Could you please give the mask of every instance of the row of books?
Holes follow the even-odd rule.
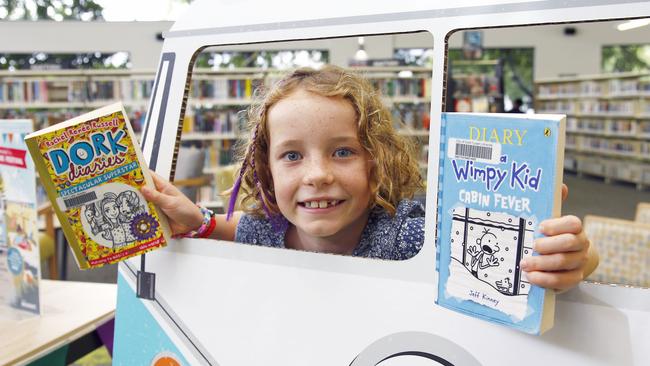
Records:
[[[224,134],[238,134],[244,130],[246,121],[245,113],[245,109],[238,108],[232,109],[227,109],[207,108],[201,107],[189,111],[185,116],[182,130],[184,133],[195,132],[210,132]]]
[[[248,99],[252,97],[255,90],[263,84],[263,79],[258,79],[246,78],[244,79],[203,79],[193,80],[190,85],[190,97],[196,99],[225,99],[229,98],[238,99]]]
[[[92,81],[76,80],[60,80],[56,81],[34,80],[13,80],[0,81],[0,103],[35,103],[78,102],[124,100],[146,100],[150,98],[153,87],[153,80],[131,80],[123,79],[118,81],[114,80],[96,80]]]
[[[494,96],[500,94],[500,79],[494,75],[484,74],[478,74],[474,75],[468,75],[464,77],[452,76],[454,85],[453,87],[454,91],[454,96],[458,98],[460,97],[473,96]]]
[[[615,139],[591,136],[585,136],[567,135],[566,144],[567,148],[571,148],[580,151],[602,152],[614,155],[637,157],[647,157],[650,152],[650,142],[641,140]]]
[[[561,82],[549,84],[540,84],[538,88],[538,97],[543,98],[575,98],[579,97],[594,98],[601,98],[631,96],[636,96],[640,94],[650,94],[650,78],[621,79],[614,79],[598,81],[590,80],[571,82]]]
[[[567,121],[567,132],[584,132],[605,134],[619,136],[635,136],[650,135],[650,121],[646,121],[633,119],[614,119],[592,118],[580,118],[570,117]]]
[[[607,115],[625,115],[629,116],[640,115],[644,115],[650,112],[650,103],[643,100],[634,101],[628,100],[582,100],[578,101],[568,100],[547,100],[539,102],[539,111],[543,113],[555,113],[575,115],[577,114],[588,115],[598,114]]]
[[[395,128],[399,129],[404,128],[397,123],[400,121],[410,130],[428,130],[430,126],[430,104],[420,104],[402,103],[400,104],[396,104],[392,109],[393,120],[395,123]]]
[[[0,103],[19,103],[42,102],[62,102],[83,101],[88,99],[83,97],[87,94],[85,82],[81,81],[0,81]]]
[[[205,155],[205,160],[204,167],[210,167],[225,166],[233,163],[235,156],[235,142],[228,140],[222,140],[224,141],[215,142],[210,144]]]
[[[578,172],[605,178],[607,181],[612,180],[636,183],[638,188],[642,189],[650,185],[650,166],[641,162],[632,162],[614,157],[606,157],[567,152],[564,166],[565,170]]]
[[[371,79],[371,83],[376,90],[380,91],[382,95],[390,97],[402,97],[406,96],[424,98],[430,98],[431,82],[431,78],[400,78],[396,79],[392,79]]]
[[[471,64],[463,65],[465,64],[452,63],[451,67],[458,71],[462,69],[462,72],[451,72],[447,84],[447,92],[446,111],[489,113],[500,112],[504,112],[503,83],[502,65],[500,61],[494,63],[486,64],[487,68],[479,72],[473,69]],[[469,65],[470,69],[466,68]]]
[[[53,110],[35,109],[26,110],[24,109],[0,109],[0,119],[29,119],[33,121],[35,130],[44,128],[65,121],[81,114],[87,108],[62,108]],[[144,107],[135,108],[134,106],[127,109],[131,123],[135,132],[140,132],[145,122],[146,110]]]
[[[489,112],[491,113],[496,112],[499,104],[493,97],[483,96],[473,96],[475,97],[470,97],[454,98],[453,110],[457,112],[471,112],[482,113]]]
[[[152,94],[154,81],[152,80],[147,80],[143,79],[139,80],[133,80],[121,79],[120,82],[120,88],[118,92],[114,92],[114,95],[120,95],[122,100],[149,100]],[[110,99],[109,97],[104,99]]]

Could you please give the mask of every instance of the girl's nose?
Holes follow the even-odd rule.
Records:
[[[331,167],[326,162],[321,159],[317,159],[316,161],[311,161],[305,168],[305,172],[303,176],[303,183],[308,185],[312,185],[318,187],[325,184],[331,184],[334,180],[334,176],[332,172]]]

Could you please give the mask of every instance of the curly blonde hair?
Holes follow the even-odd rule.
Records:
[[[242,205],[244,212],[257,216],[281,214],[275,201],[273,181],[269,167],[269,145],[268,112],[273,105],[297,90],[301,89],[327,97],[347,99],[355,109],[357,120],[359,141],[373,161],[370,176],[371,201],[369,208],[380,206],[393,216],[400,200],[413,197],[414,193],[423,187],[422,180],[415,155],[416,146],[413,141],[400,135],[394,127],[391,112],[383,104],[380,95],[366,79],[352,72],[336,66],[328,65],[321,69],[299,68],[287,74],[267,90],[258,89],[255,94],[253,103],[247,113],[250,139],[239,146],[238,161],[242,164],[239,175],[241,182],[241,188],[236,184],[231,191],[235,196],[240,188],[243,194]]]

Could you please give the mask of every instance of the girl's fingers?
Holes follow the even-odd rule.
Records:
[[[552,236],[560,234],[565,233],[579,234],[582,230],[582,224],[581,220],[577,217],[572,215],[568,215],[559,218],[549,219],[541,222],[539,228],[541,233],[547,236]]]
[[[562,197],[562,201],[566,200],[568,196],[568,186],[566,184],[562,184],[562,194],[561,192]]]
[[[163,209],[173,207],[174,203],[174,197],[167,195],[149,187],[144,186],[140,190],[143,195],[145,199],[152,202]]]
[[[581,269],[575,269],[575,270],[556,272],[545,272],[535,271],[526,273],[526,277],[531,284],[537,285],[549,289],[566,290],[573,287],[583,280],[583,273]]]
[[[173,184],[172,184],[166,179],[159,175],[153,171],[150,171],[154,181],[154,184],[159,192],[165,193],[169,195],[178,195],[179,192]]]
[[[533,256],[527,257],[521,261],[520,265],[521,269],[527,272],[539,271],[550,272],[580,269],[580,271],[587,261],[587,251],[579,251],[577,252],[570,252]]]
[[[154,183],[154,184],[158,190],[163,190],[166,186],[167,181],[165,180],[153,170],[150,170],[150,173],[153,179]]]
[[[584,235],[584,233],[577,234],[564,233],[566,234],[559,234],[554,236],[539,238],[535,240],[533,249],[540,254],[544,255],[548,254],[581,251],[588,249],[589,244]]]
[[[155,171],[150,170],[156,189],[160,192],[172,196],[179,196],[183,194],[172,184],[161,176],[154,172]]]

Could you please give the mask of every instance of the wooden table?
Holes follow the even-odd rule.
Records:
[[[41,306],[42,312],[40,316],[29,315],[4,306],[0,308],[0,365],[22,365],[37,359],[94,331],[98,327],[110,321],[114,318],[117,294],[117,286],[113,284],[106,284],[63,281],[41,280],[40,286],[41,292]]]

